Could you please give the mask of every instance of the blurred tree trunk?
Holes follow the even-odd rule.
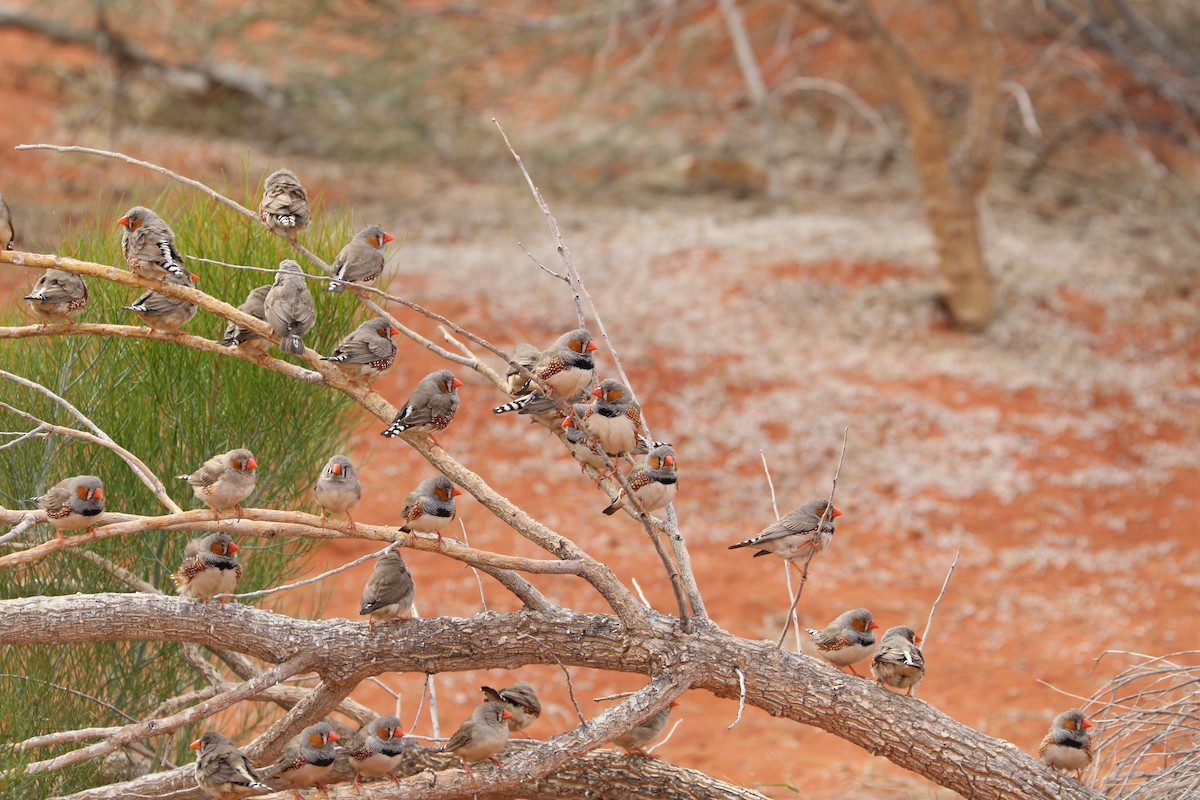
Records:
[[[937,110],[929,76],[896,38],[885,29],[867,0],[796,0],[800,5],[863,46],[878,65],[906,119],[912,153],[936,245],[946,304],[956,325],[973,331],[983,328],[990,319],[993,308],[993,284],[983,252],[977,201],[987,181],[999,142],[999,69],[992,29],[975,0],[949,0],[962,32],[970,66],[968,108],[958,142],[952,141],[951,120]]]

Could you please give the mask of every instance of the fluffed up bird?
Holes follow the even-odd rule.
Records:
[[[629,754],[637,754],[650,757],[645,748],[657,739],[665,728],[672,709],[679,705],[679,701],[673,699],[668,706],[633,728],[625,734],[613,740],[613,744],[621,747]]]
[[[266,178],[264,185],[264,192],[259,207],[260,218],[272,231],[289,239],[295,241],[299,233],[308,227],[310,220],[310,210],[306,191],[293,171],[286,169],[279,169]]]
[[[221,344],[228,347],[236,346],[265,355],[270,346],[271,342],[259,334],[247,328],[242,327],[233,322],[229,322],[226,327]],[[270,284],[254,288],[249,292],[245,301],[238,306],[238,310],[250,316],[266,322],[265,309],[265,299],[273,286]]]
[[[411,573],[398,550],[393,549],[379,558],[372,573],[365,586],[360,599],[360,616],[370,614],[369,625],[371,629],[376,622],[408,618],[411,613],[415,596],[415,588]]]
[[[0,197],[0,249],[12,251],[14,249],[15,231],[10,208],[1,194]]]
[[[852,665],[871,655],[876,643],[876,638],[873,631],[879,628],[870,611],[864,608],[858,608],[843,613],[821,630],[805,629],[812,639],[820,656],[840,668],[848,668],[853,674],[858,675]]]
[[[570,451],[581,466],[581,470],[589,465],[599,473],[605,473],[607,469],[601,451],[601,446],[599,440],[588,436],[581,427],[567,423],[572,419],[568,417],[563,423],[565,437]],[[582,416],[587,410],[586,404],[573,404],[573,411],[575,416]]]
[[[160,330],[177,331],[193,319],[197,311],[197,305],[154,291],[147,291],[130,305],[122,308],[137,314],[151,329]],[[191,288],[195,288],[196,275],[185,273],[181,276],[171,272],[166,274],[165,283]]]
[[[835,507],[830,509],[828,499],[817,498],[788,513],[753,537],[729,546],[733,549],[752,546],[760,548],[754,557],[772,554],[776,555],[791,563],[796,559],[807,559],[810,553],[820,553],[829,543],[835,531],[834,519],[843,513]],[[825,522],[820,521],[825,513]]]
[[[320,722],[306,728],[289,742],[272,768],[272,777],[291,783],[297,800],[303,800],[298,788],[316,785],[319,791],[325,793],[325,787],[320,783],[333,769],[336,753],[333,745],[340,737],[327,722]]]
[[[211,797],[220,800],[235,800],[260,792],[270,792],[271,788],[258,777],[247,758],[233,743],[231,739],[215,731],[208,731],[189,745],[200,752],[194,766],[195,779],[199,787]]]
[[[332,354],[321,359],[338,365],[349,377],[370,383],[393,367],[398,349],[392,337],[401,331],[381,316],[363,323],[337,345]]]
[[[1090,765],[1092,758],[1092,746],[1091,737],[1087,730],[1095,724],[1078,709],[1074,708],[1057,715],[1039,747],[1039,755],[1043,762],[1055,769],[1066,772],[1073,771],[1077,780],[1081,780],[1083,770]]]
[[[448,370],[442,369],[429,374],[421,380],[389,426],[380,435],[391,438],[407,431],[429,434],[435,444],[434,432],[445,430],[452,420],[460,404],[458,389],[464,384]]]
[[[639,451],[639,442],[645,438],[646,431],[640,407],[624,384],[614,379],[605,379],[591,393],[595,400],[587,404],[586,409],[581,418],[582,423],[591,434],[598,438],[601,445],[609,456],[616,457],[626,453],[633,453]],[[573,417],[569,417],[562,423],[565,428],[575,426]]]
[[[24,297],[33,313],[45,323],[55,323],[64,324],[70,322],[70,318],[84,309],[88,301],[88,290],[82,278],[74,273],[51,268],[40,277],[30,294]],[[0,221],[0,241],[3,241],[2,221]]]
[[[172,576],[180,595],[210,601],[216,594],[230,594],[234,592],[242,576],[242,568],[236,554],[239,549],[227,533],[220,532],[190,541],[185,549],[184,558],[179,568]]]
[[[343,748],[349,763],[355,772],[354,786],[361,789],[360,776],[378,776],[387,775],[398,784],[401,780],[391,772],[400,762],[403,757],[404,747],[404,731],[398,718],[394,716],[381,716],[364,725]]]
[[[362,488],[357,475],[357,471],[350,459],[342,455],[334,455],[326,464],[314,488],[314,497],[322,509],[322,520],[328,514],[345,514],[350,523],[352,532],[356,527],[349,511],[361,500]]]
[[[463,767],[468,773],[474,775],[469,763],[487,758],[503,770],[503,765],[495,756],[507,743],[509,729],[505,722],[512,716],[510,711],[499,703],[488,701],[475,708],[471,715],[442,747],[441,752],[455,753],[462,761]]]
[[[400,529],[403,532],[435,533],[438,537],[439,547],[444,543],[440,531],[452,522],[456,514],[455,497],[461,496],[462,490],[453,484],[448,477],[439,475],[423,481],[407,495],[405,506],[402,513],[405,522]]]
[[[213,509],[214,518],[219,520],[221,511],[235,509],[239,520],[241,516],[241,502],[252,493],[255,487],[257,462],[249,449],[239,448],[210,458],[191,474],[176,476],[192,485],[195,497]]]
[[[302,337],[315,323],[316,315],[314,302],[299,265],[296,261],[288,259],[281,262],[273,284],[264,301],[265,318],[268,323],[281,338],[280,350],[295,355],[303,355],[305,348]]]
[[[486,686],[479,687],[489,701],[499,703],[507,709],[511,716],[505,721],[511,733],[523,730],[537,720],[541,712],[541,706],[534,689],[529,683],[523,681],[499,690]]]
[[[30,499],[47,512],[47,520],[55,529],[59,540],[63,539],[62,531],[84,528],[91,530],[95,523],[95,517],[105,510],[105,497],[101,478],[89,475],[81,475],[65,479],[52,487],[44,494]]]
[[[541,350],[532,344],[526,343],[519,343],[514,349],[511,360],[531,372],[541,357]],[[506,374],[506,381],[510,395],[515,396],[526,393],[525,389],[530,383],[529,378],[524,375],[510,364]]]
[[[910,696],[923,678],[925,671],[923,655],[918,645],[923,640],[908,626],[898,626],[889,629],[885,632],[873,657],[871,671],[877,682],[897,690],[906,690],[906,694]]]
[[[634,493],[647,513],[663,509],[674,500],[678,489],[675,452],[670,445],[662,445],[650,451],[644,462],[633,469],[629,474],[627,480]],[[617,496],[603,512],[608,515],[614,514],[617,510],[628,505],[625,489],[621,489]]]
[[[542,352],[530,371],[551,391],[546,395],[528,380],[520,384],[515,391],[519,399],[493,409],[493,413],[501,414],[516,410],[523,414],[542,414],[552,411],[556,405],[553,395],[569,402],[584,389],[591,379],[595,365],[592,353],[598,349],[588,329],[580,328],[568,332],[559,337],[551,347]],[[510,378],[510,387],[515,383]]]
[[[342,248],[331,266],[334,276],[337,280],[329,282],[326,290],[330,292],[343,292],[345,283],[369,283],[379,276],[383,270],[385,259],[383,251],[385,244],[395,240],[392,235],[383,231],[381,226],[373,224],[357,233],[349,243]]]
[[[174,242],[174,233],[162,218],[148,208],[135,206],[116,221],[124,228],[121,241],[124,258],[133,272],[148,279],[166,280],[168,273],[180,279],[191,276],[183,266],[184,262]]]

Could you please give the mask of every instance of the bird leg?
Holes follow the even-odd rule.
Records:
[[[352,536],[356,535],[356,524],[348,511],[345,512],[350,524],[350,532]]]
[[[460,756],[462,763],[463,768],[474,781],[475,777],[473,770],[467,761]]]
[[[360,773],[357,769],[355,772],[355,777],[353,783],[354,788],[361,791]]]
[[[401,779],[394,774],[390,770],[386,773],[397,785],[401,784]]]
[[[220,511],[214,507],[210,507],[211,512],[212,510],[213,516],[215,521],[221,521]]]
[[[850,672],[856,676],[857,677],[861,677],[854,668],[852,664],[847,664],[849,665],[846,665]]]
[[[241,521],[243,512],[243,510],[239,503],[235,505],[235,509],[238,521]]]
[[[494,756],[491,756],[490,759],[502,772],[504,768],[503,763],[499,759]]]
[[[328,798],[328,790],[326,786],[318,782],[317,781],[316,786],[320,794]]]
[[[296,798],[296,800],[303,800],[303,797],[300,792],[298,788],[294,787],[293,790],[295,794]]]

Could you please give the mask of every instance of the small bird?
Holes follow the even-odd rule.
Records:
[[[190,475],[178,475],[179,479],[187,480],[193,489],[194,496],[212,508],[215,519],[219,520],[221,511],[236,509],[237,519],[241,518],[241,502],[253,492],[255,486],[257,462],[249,449],[239,448],[210,458]]]
[[[507,709],[511,716],[505,721],[511,733],[523,730],[537,720],[541,712],[541,706],[533,687],[526,682],[522,681],[511,686],[499,690],[486,686],[479,687],[488,700],[499,703]]]
[[[516,345],[511,360],[520,365],[531,372],[541,357],[541,350],[532,344],[526,343]],[[506,380],[510,395],[516,396],[525,393],[521,390],[529,385],[529,379],[518,370],[509,365],[506,375]]]
[[[242,327],[233,322],[229,322],[226,327],[221,344],[228,347],[239,346],[245,349],[265,355],[272,342],[253,331]],[[269,284],[252,289],[243,303],[237,309],[250,316],[266,322],[265,309],[265,299],[273,286]]]
[[[44,494],[30,499],[46,511],[47,521],[54,526],[58,539],[63,540],[62,531],[85,528],[89,531],[94,529],[95,517],[105,510],[105,497],[101,478],[89,475],[81,475],[65,479],[52,487]]]
[[[234,592],[242,576],[242,568],[236,555],[239,549],[227,533],[221,532],[190,541],[185,549],[184,558],[179,568],[172,576],[180,595],[210,601],[216,594],[230,594]],[[221,602],[230,602],[228,597]]]
[[[286,259],[281,262],[273,284],[264,301],[265,319],[281,338],[280,350],[295,355],[304,355],[305,349],[302,337],[315,323],[316,315],[314,302],[305,280],[302,276],[300,265],[294,260]]]
[[[404,731],[398,718],[394,716],[380,716],[361,728],[343,749],[355,774],[354,785],[356,789],[361,789],[360,776],[381,776],[386,774],[399,785],[400,779],[390,771],[402,761],[404,749]]]
[[[411,573],[398,550],[393,549],[379,558],[372,573],[365,586],[360,601],[360,616],[370,614],[369,627],[373,629],[374,623],[397,619],[408,618],[411,613],[415,596],[415,588]]]
[[[391,438],[409,430],[430,434],[430,438],[438,444],[432,433],[445,430],[452,420],[460,404],[460,400],[457,389],[464,384],[448,370],[442,369],[429,374],[421,380],[389,426],[380,435]]]
[[[393,367],[398,349],[392,337],[401,331],[384,317],[377,317],[362,324],[339,343],[332,354],[321,359],[337,364],[348,376],[370,383]]]
[[[923,655],[918,645],[923,639],[907,626],[898,626],[889,629],[885,632],[873,657],[871,671],[877,682],[898,690],[907,690],[906,694],[910,696],[923,678],[925,671]]]
[[[310,210],[306,191],[296,175],[288,169],[279,169],[266,178],[264,192],[259,207],[260,218],[272,231],[294,242],[300,232],[306,229],[310,222]]]
[[[488,701],[476,707],[470,716],[441,748],[441,752],[452,752],[461,759],[465,770],[473,775],[469,762],[475,762],[487,758],[503,770],[503,765],[495,756],[507,743],[509,729],[505,722],[512,716],[511,712],[499,703]]]
[[[588,403],[581,420],[588,431],[597,438],[607,454],[614,457],[627,453],[637,452],[640,440],[645,439],[646,431],[640,405],[633,400],[632,395],[624,384],[614,379],[605,379],[591,393],[596,399]],[[574,427],[573,417],[567,417],[562,424],[566,427]]]
[[[569,402],[584,389],[591,379],[595,365],[592,353],[598,349],[588,329],[580,328],[568,332],[559,337],[551,347],[542,352],[538,360],[529,371],[551,390],[549,394],[544,394],[530,380],[520,384],[516,390],[517,399],[504,405],[493,408],[493,413],[501,414],[516,410],[523,414],[541,414],[554,410],[556,403],[552,395]],[[510,388],[514,382],[510,377]]]
[[[621,747],[629,754],[637,754],[648,757],[650,756],[644,749],[660,736],[665,727],[672,709],[679,705],[678,700],[672,700],[668,706],[633,728],[625,734],[613,740],[613,744]]]
[[[183,259],[174,243],[174,233],[162,218],[148,208],[135,205],[116,222],[125,228],[121,241],[124,258],[132,271],[145,278],[163,280],[170,274],[181,280],[191,275],[183,268]]]
[[[677,480],[675,450],[669,445],[662,445],[650,451],[644,462],[633,469],[628,476],[629,485],[647,513],[662,509],[672,502],[677,492]],[[611,515],[629,503],[622,488],[617,496],[603,513]]]
[[[386,232],[378,225],[371,225],[356,234],[350,242],[342,248],[331,266],[334,276],[337,280],[329,282],[326,290],[330,292],[340,292],[344,290],[344,283],[368,283],[378,277],[382,272],[385,260],[383,250],[385,244],[394,241],[394,236]]]
[[[30,294],[24,297],[30,308],[44,323],[70,323],[70,317],[80,312],[86,307],[88,300],[88,289],[82,278],[76,274],[62,270],[50,268],[40,277]],[[3,241],[2,210],[0,208],[0,241]]]
[[[840,668],[844,667],[849,669],[852,674],[859,675],[854,669],[853,664],[871,655],[876,643],[874,630],[879,628],[870,611],[864,608],[858,608],[843,613],[822,630],[805,629],[810,635],[821,657]]]
[[[407,495],[405,506],[402,513],[404,523],[400,530],[404,532],[436,533],[440,547],[444,544],[440,531],[452,522],[456,513],[454,498],[462,495],[462,490],[453,484],[448,477],[439,475],[423,481]]]
[[[153,291],[147,291],[130,305],[123,308],[137,314],[151,329],[160,330],[177,331],[193,319],[197,311],[197,305]],[[184,273],[180,276],[173,272],[166,273],[165,283],[194,288],[198,275]]]
[[[15,231],[10,208],[1,194],[0,197],[0,249],[12,251],[14,248],[13,243],[15,240]]]
[[[1077,780],[1082,780],[1082,772],[1092,761],[1092,746],[1091,737],[1086,729],[1094,726],[1092,720],[1086,718],[1081,710],[1074,708],[1057,715],[1039,747],[1039,756],[1050,767],[1065,772],[1074,771]]]
[[[314,488],[314,497],[322,509],[322,520],[329,514],[345,514],[350,523],[352,532],[356,529],[349,511],[361,500],[362,488],[357,475],[357,471],[350,459],[342,455],[333,455],[326,464]]]
[[[582,471],[586,466],[590,466],[598,472],[603,474],[607,471],[601,451],[601,446],[599,440],[589,436],[580,427],[568,423],[573,418],[569,417],[563,423],[564,433],[570,452],[580,464]],[[578,403],[573,405],[574,416],[582,416],[587,411],[588,405]]]
[[[333,743],[340,738],[327,722],[320,722],[306,728],[289,742],[272,768],[274,777],[291,783],[297,800],[303,800],[298,788],[315,785],[323,794],[326,790],[320,781],[332,771],[336,755]]]
[[[774,554],[791,563],[797,559],[807,559],[809,555],[821,552],[829,543],[835,531],[834,519],[844,513],[835,507],[831,508],[827,499],[819,498],[810,501],[788,513],[753,537],[729,546],[728,550],[752,546],[760,548],[753,557]],[[825,521],[820,522],[824,513]]]
[[[199,787],[211,797],[221,800],[234,800],[259,792],[270,792],[271,788],[258,777],[247,758],[233,743],[231,739],[215,731],[208,731],[190,744],[191,748],[200,751],[194,766],[195,779]]]

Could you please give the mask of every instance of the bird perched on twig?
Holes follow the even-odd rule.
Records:
[[[633,469],[628,476],[628,483],[644,509],[648,513],[662,509],[672,502],[678,491],[675,450],[670,445],[661,445],[650,451],[644,462]],[[614,514],[617,510],[628,505],[625,489],[621,489],[617,496],[603,512],[608,515]]]
[[[221,800],[234,800],[259,792],[268,792],[272,789],[258,777],[247,758],[233,743],[231,739],[215,731],[208,731],[189,745],[200,752],[194,766],[195,779],[199,787],[211,797]]]
[[[10,251],[14,249],[13,243],[15,239],[15,230],[12,218],[11,210],[4,198],[0,193],[0,249]]]
[[[464,384],[448,370],[442,369],[431,373],[423,378],[387,428],[380,435],[390,438],[397,436],[406,431],[428,433],[435,444],[434,432],[445,430],[452,420],[460,404],[458,389]]]
[[[221,344],[228,347],[237,346],[261,354],[265,355],[272,342],[250,329],[244,328],[233,322],[228,321]],[[266,322],[265,307],[265,300],[272,287],[272,283],[254,288],[248,294],[242,304],[238,306],[238,310],[250,316]]]
[[[462,490],[453,484],[448,477],[440,475],[423,481],[407,495],[405,506],[402,513],[404,523],[400,529],[403,532],[435,533],[438,537],[439,547],[443,546],[443,538],[439,532],[452,522],[456,514],[455,497],[461,496]]]
[[[503,765],[495,756],[507,743],[509,729],[505,723],[513,714],[501,704],[489,701],[475,708],[471,715],[442,747],[441,751],[455,754],[462,760],[463,768],[473,776],[469,762],[475,762],[487,758],[503,770]]]
[[[541,706],[534,689],[529,683],[522,681],[511,686],[497,690],[488,686],[479,687],[488,700],[499,703],[507,709],[511,715],[506,722],[511,733],[523,730],[537,720],[541,712]]]
[[[40,277],[29,295],[24,296],[31,310],[44,323],[69,323],[71,317],[86,308],[89,296],[87,286],[80,276],[67,271],[51,268]],[[3,229],[0,221],[0,241],[3,241]]]
[[[260,218],[272,231],[294,242],[300,232],[307,228],[310,222],[310,210],[306,191],[296,175],[288,169],[279,169],[266,178],[264,185],[264,192],[259,207]]]
[[[572,418],[568,417],[563,423],[564,435],[570,451],[575,458],[580,464],[582,470],[588,465],[600,473],[605,473],[607,469],[601,450],[601,445],[598,439],[588,436],[581,427],[573,424],[568,424]],[[573,406],[573,416],[581,416],[587,411],[587,406],[576,402]]]
[[[918,645],[923,640],[908,626],[898,626],[889,629],[885,632],[873,657],[871,671],[877,682],[897,690],[907,690],[906,694],[910,696],[924,677],[925,671],[923,654]]]
[[[343,292],[345,283],[370,283],[382,273],[385,260],[383,251],[385,244],[394,241],[394,236],[383,231],[381,226],[373,224],[359,232],[340,251],[331,266],[334,276],[338,280],[330,281],[325,291],[334,292]]]
[[[406,618],[411,614],[415,596],[415,587],[411,574],[398,550],[392,549],[379,558],[363,590],[360,601],[360,616],[370,614],[369,625],[370,629],[377,622]]]
[[[357,471],[350,459],[342,455],[333,455],[326,464],[314,488],[314,497],[322,509],[322,520],[329,514],[345,514],[350,523],[352,532],[356,529],[349,511],[361,500],[362,488],[357,475]]]
[[[332,354],[321,359],[338,365],[349,377],[370,383],[393,367],[398,349],[392,337],[401,331],[383,317],[377,317],[363,323],[337,345]]]
[[[648,757],[650,754],[646,752],[645,748],[657,739],[665,728],[672,709],[679,705],[679,701],[673,700],[669,705],[629,731],[613,740],[613,744],[621,747],[629,754],[637,754]]]
[[[197,311],[198,305],[154,291],[147,291],[130,305],[122,308],[136,314],[151,328],[157,330],[177,331],[193,319]],[[185,273],[181,276],[173,272],[166,273],[165,283],[192,288],[196,288],[194,283],[198,276]]]
[[[843,613],[821,630],[805,629],[811,637],[819,655],[839,668],[848,668],[852,674],[858,675],[852,665],[871,655],[876,643],[876,637],[873,631],[879,628],[870,611],[864,608],[858,608]]]
[[[646,431],[640,405],[633,400],[632,395],[624,384],[614,379],[605,379],[590,393],[595,399],[586,405],[581,421],[588,431],[598,439],[605,452],[613,458],[627,453],[646,452],[639,444],[645,439]],[[575,427],[574,417],[567,417],[561,424],[565,427]]]
[[[93,530],[96,516],[105,510],[105,497],[101,478],[89,475],[81,475],[65,479],[56,484],[40,496],[30,499],[46,512],[47,520],[55,528],[57,537],[63,539],[62,531],[85,528],[89,531]]]
[[[541,350],[532,344],[526,343],[519,343],[514,349],[511,360],[531,372],[541,357]],[[529,383],[529,378],[524,375],[510,364],[506,373],[506,382],[510,395],[515,396],[526,393],[522,391]]]
[[[1081,710],[1074,708],[1057,715],[1039,747],[1039,757],[1050,767],[1065,772],[1074,771],[1077,780],[1082,780],[1082,771],[1090,765],[1092,758],[1092,747],[1091,736],[1086,730],[1094,725],[1091,719],[1086,718]]]
[[[176,476],[191,484],[195,497],[211,507],[215,519],[219,520],[221,511],[235,509],[240,520],[242,511],[240,503],[253,492],[255,486],[257,462],[249,449],[239,448],[210,458],[191,474]]]
[[[190,273],[183,267],[184,261],[174,242],[174,233],[162,218],[148,208],[135,206],[116,221],[124,228],[121,241],[124,258],[133,272],[148,279],[166,280],[168,273],[179,279],[190,277]]]
[[[305,347],[301,337],[315,324],[316,315],[314,302],[299,265],[295,260],[286,259],[281,262],[273,284],[264,301],[265,319],[281,338],[280,350],[295,355],[304,355]]]
[[[584,389],[591,379],[595,365],[592,353],[598,349],[588,329],[580,328],[568,332],[559,337],[552,346],[541,352],[538,359],[528,370],[550,389],[549,394],[544,393],[528,380],[518,383],[513,377],[509,379],[510,388],[516,385],[514,393],[518,398],[509,403],[493,408],[493,413],[501,414],[516,410],[523,414],[544,414],[556,408],[555,396],[569,402]]]
[[[404,731],[398,718],[394,716],[380,716],[363,726],[343,748],[349,763],[355,772],[354,787],[361,790],[360,776],[378,776],[387,775],[399,785],[400,779],[391,772],[399,763],[403,757],[404,749]]]
[[[227,533],[219,532],[189,542],[185,549],[184,558],[179,568],[172,576],[180,595],[210,601],[216,594],[232,594],[241,580],[242,568],[236,554],[239,549]],[[221,602],[230,602],[228,598]]]
[[[753,557],[774,554],[791,563],[797,559],[807,559],[809,555],[821,552],[829,543],[835,531],[834,519],[843,513],[835,507],[831,508],[827,499],[819,498],[808,502],[769,525],[755,536],[732,545],[727,549],[734,549],[751,546],[760,548]]]
[[[291,782],[297,800],[303,800],[298,788],[315,785],[323,794],[326,790],[320,782],[333,770],[336,753],[333,745],[340,737],[327,722],[319,722],[306,728],[289,742],[272,768],[272,778]]]

